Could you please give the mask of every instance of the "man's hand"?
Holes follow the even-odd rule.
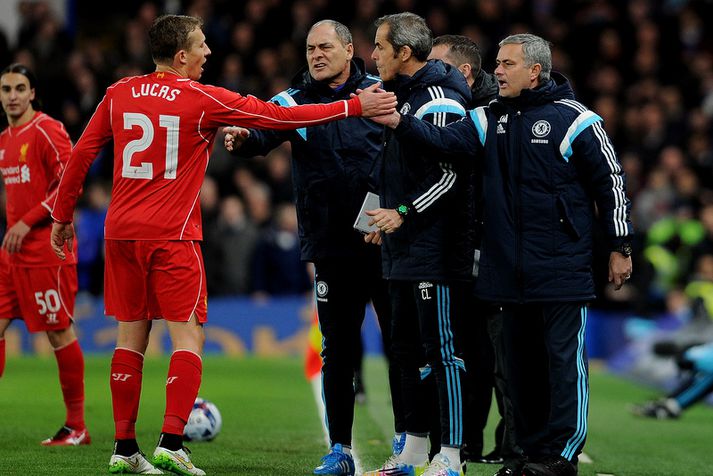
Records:
[[[20,220],[7,230],[2,242],[1,247],[11,254],[19,252],[24,239],[31,229],[32,228],[21,220]]]
[[[250,131],[244,128],[235,126],[225,127],[224,126],[223,131],[226,134],[224,140],[224,145],[227,150],[230,151],[238,150],[250,135]]]
[[[58,223],[54,222],[52,228],[50,241],[53,250],[60,259],[65,260],[66,256],[64,249],[65,242],[69,252],[72,253],[73,247],[74,231],[72,223]]]
[[[367,210],[366,214],[372,217],[368,224],[370,225],[375,224],[381,232],[388,234],[395,232],[403,223],[403,217],[394,209],[387,209],[380,208],[373,210]]]
[[[382,239],[380,231],[376,231],[368,233],[364,237],[364,241],[367,243],[371,243],[377,245],[381,245],[382,243]]]
[[[373,117],[387,114],[391,114],[396,111],[397,101],[395,94],[391,92],[387,92],[380,88],[381,83],[376,83],[362,90],[358,90],[356,95],[359,99],[362,109],[362,117]]]
[[[389,128],[394,129],[400,124],[401,116],[398,112],[394,111],[393,113],[385,115],[376,116],[369,118],[374,122],[383,125]]]
[[[615,290],[619,290],[630,277],[633,269],[631,257],[626,257],[618,252],[610,252],[608,281],[613,283],[615,287]]]

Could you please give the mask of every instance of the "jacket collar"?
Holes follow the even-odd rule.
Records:
[[[363,60],[353,56],[350,67],[350,75],[346,82],[340,88],[336,89],[331,88],[326,82],[316,80],[310,75],[308,67],[303,67],[295,76],[292,81],[292,87],[296,89],[302,90],[309,94],[313,94],[324,97],[337,99],[343,97],[348,97],[350,93],[355,91],[365,76],[365,69]]]
[[[564,99],[575,99],[574,93],[568,80],[565,76],[560,73],[553,71],[549,80],[536,88],[532,89],[523,90],[519,96],[512,98],[506,98],[499,96],[491,105],[494,111],[499,112],[503,112],[507,109],[526,110],[559,100]]]

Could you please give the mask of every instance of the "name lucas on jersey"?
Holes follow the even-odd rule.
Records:
[[[173,102],[181,92],[180,90],[171,88],[166,85],[161,85],[157,83],[153,83],[151,84],[141,84],[139,90],[134,86],[131,87],[132,96],[135,98],[139,98],[143,96],[149,96],[162,98]]]

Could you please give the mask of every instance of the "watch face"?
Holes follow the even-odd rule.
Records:
[[[397,208],[397,212],[402,215],[404,215],[408,213],[408,207],[405,205],[401,205]]]

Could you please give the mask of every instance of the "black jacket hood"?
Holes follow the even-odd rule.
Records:
[[[497,97],[499,90],[497,79],[493,74],[487,73],[481,69],[474,79],[474,81],[471,87],[471,93],[472,97],[470,103],[471,108],[489,105],[488,104]]]
[[[439,60],[428,60],[425,65],[412,76],[399,75],[394,79],[384,83],[384,89],[395,92],[400,103],[406,98],[408,98],[413,90],[418,88],[434,86],[440,86],[449,88],[457,92],[463,96],[466,101],[470,101],[471,95],[471,91],[461,72],[456,68]]]

